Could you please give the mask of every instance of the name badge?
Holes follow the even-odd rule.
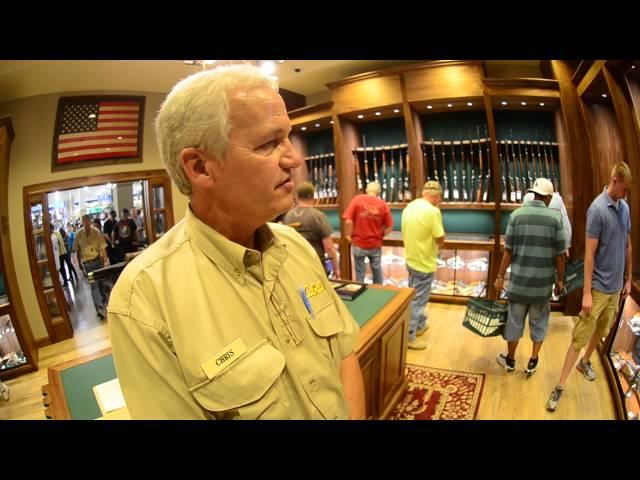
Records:
[[[217,375],[231,365],[243,355],[247,350],[242,339],[239,337],[219,351],[215,353],[213,357],[204,362],[201,367],[205,374],[210,379]]]

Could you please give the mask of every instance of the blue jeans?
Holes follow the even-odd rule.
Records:
[[[96,280],[91,285],[91,293],[94,305],[96,309],[100,308],[104,308],[103,298],[107,298],[106,297],[102,280]],[[85,262],[84,263],[84,267],[87,274],[95,270],[102,268],[103,264],[99,256],[98,258]]]
[[[352,251],[354,258],[356,277],[356,281],[363,283],[364,281],[366,268],[365,267],[365,258],[368,257],[373,274],[373,283],[378,284],[383,284],[383,274],[381,264],[381,248],[375,249],[362,249],[352,244]]]
[[[411,303],[411,315],[409,325],[409,341],[416,340],[416,331],[424,328],[427,323],[427,317],[424,312],[424,310],[428,302],[431,288],[434,276],[434,272],[426,273],[415,270],[406,265],[409,275],[409,287],[416,289],[415,295]]]

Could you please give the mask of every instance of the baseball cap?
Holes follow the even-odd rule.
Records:
[[[538,178],[534,183],[532,187],[527,191],[536,193],[543,196],[553,196],[554,192],[553,184],[549,180],[545,178]]]

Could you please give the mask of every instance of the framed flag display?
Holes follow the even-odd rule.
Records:
[[[142,162],[143,121],[145,97],[137,96],[76,96],[60,98],[57,111],[54,133],[52,161],[52,171],[57,171],[83,167],[128,163]]]

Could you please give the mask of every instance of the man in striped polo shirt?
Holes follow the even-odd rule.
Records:
[[[507,323],[502,337],[507,341],[508,354],[501,353],[497,357],[497,362],[508,372],[515,371],[515,352],[524,331],[525,319],[528,313],[531,339],[533,343],[532,354],[525,371],[530,376],[537,369],[538,355],[547,331],[550,309],[550,302],[554,280],[554,258],[559,277],[555,283],[558,291],[562,291],[565,266],[566,237],[559,212],[548,208],[554,192],[552,183],[544,178],[538,178],[529,192],[534,192],[534,199],[514,211],[510,217],[506,233],[504,254],[495,283],[497,290],[503,289],[503,276],[511,263],[511,275],[509,287],[507,292],[509,300]]]

